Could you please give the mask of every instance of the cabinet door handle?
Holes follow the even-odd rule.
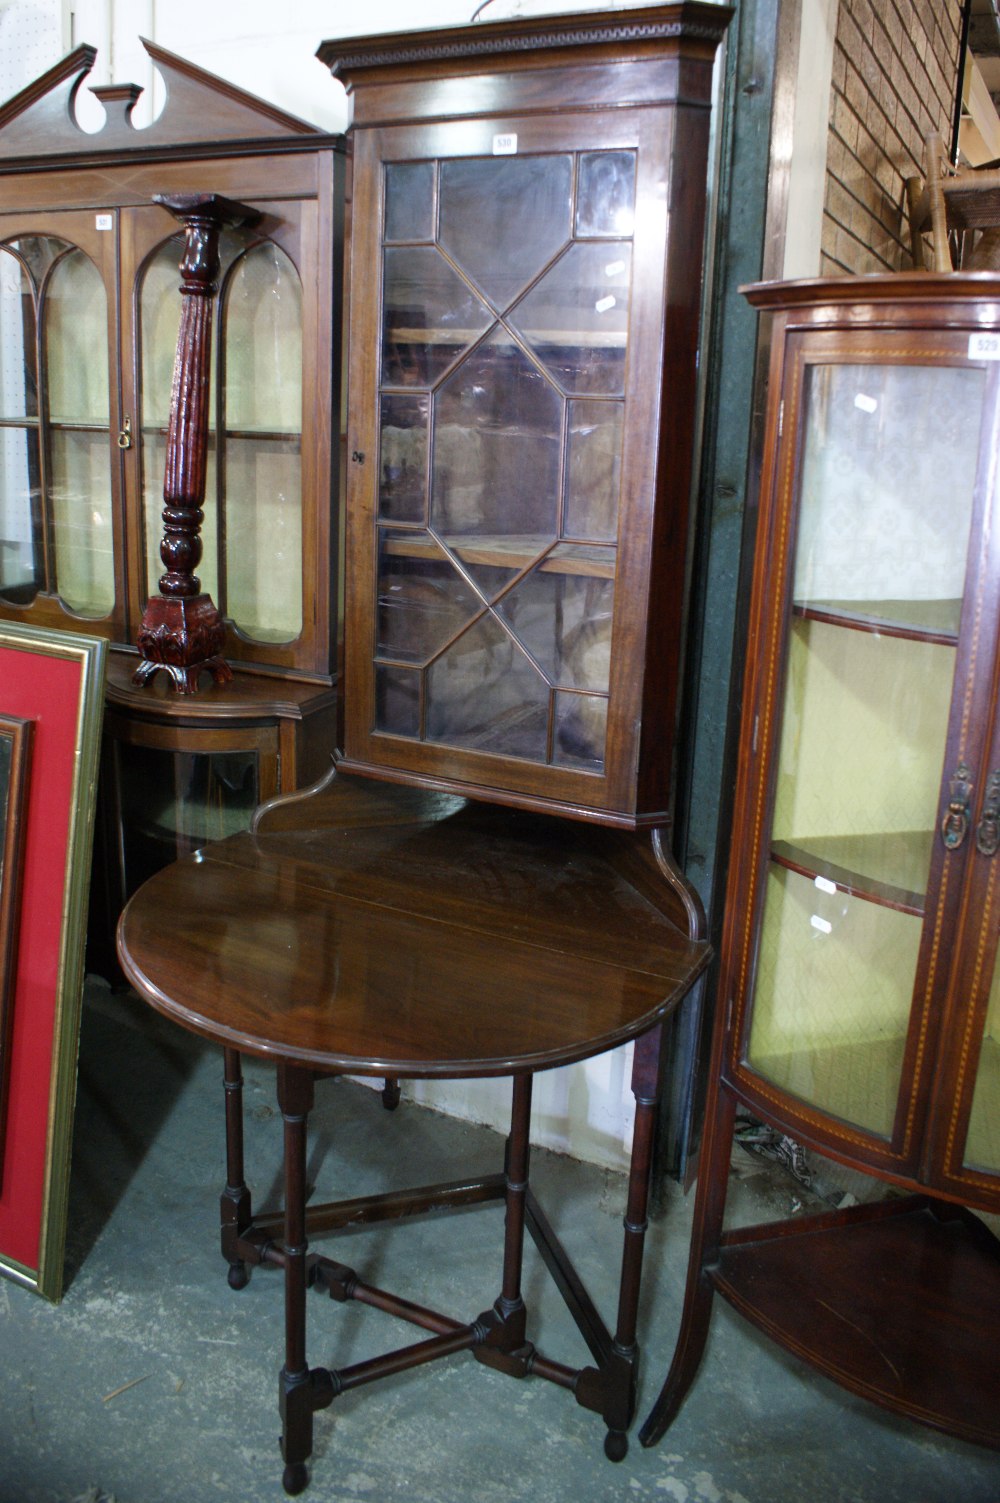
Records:
[[[993,857],[1000,846],[1000,769],[994,769],[989,776],[980,821],[976,830],[976,845],[979,852],[986,857]]]
[[[126,416],[123,421],[123,426],[118,435],[118,445],[120,449],[125,450],[130,449],[132,445],[132,437],[131,420],[129,416]]]
[[[966,764],[961,763],[952,774],[950,780],[950,798],[940,826],[943,843],[949,851],[957,850],[965,840],[969,824],[969,811],[973,786],[970,770]]]

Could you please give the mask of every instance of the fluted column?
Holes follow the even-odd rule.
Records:
[[[181,317],[173,374],[164,481],[163,535],[159,552],[166,571],[159,580],[159,595],[148,602],[136,641],[143,661],[133,677],[140,686],[164,669],[179,693],[194,694],[201,672],[209,671],[216,682],[227,682],[233,674],[221,655],[225,639],[224,621],[210,595],[203,593],[196,570],[202,555],[201,530],[208,450],[212,315],[220,265],[219,238],[223,226],[256,223],[259,212],[220,196],[203,194],[156,198],[186,226],[185,252],[181,265]]]

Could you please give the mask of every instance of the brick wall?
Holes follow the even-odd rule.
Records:
[[[898,270],[911,265],[905,213],[904,178],[922,170],[924,137],[932,130],[941,131],[947,149],[951,136],[960,49],[961,0],[840,0],[833,69],[821,270],[824,275]]]

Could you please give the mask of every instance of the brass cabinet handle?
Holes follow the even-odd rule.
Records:
[[[976,847],[981,854],[992,858],[1000,847],[1000,769],[994,769],[989,776],[980,820],[976,830]]]
[[[957,850],[963,843],[967,835],[969,823],[969,811],[973,786],[970,769],[962,762],[951,775],[949,803],[942,819],[940,828],[943,843],[949,851]]]
[[[131,420],[129,416],[125,416],[123,426],[118,435],[118,445],[120,449],[125,450],[132,448],[132,437]]]

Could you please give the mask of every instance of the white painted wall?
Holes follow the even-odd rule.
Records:
[[[81,42],[98,47],[98,58],[89,83],[140,83],[147,92],[132,115],[135,125],[147,123],[163,104],[139,36],[143,37],[325,129],[341,130],[347,122],[343,88],[313,56],[319,43],[333,37],[469,23],[479,0],[371,0],[357,9],[323,0],[296,0],[283,9],[278,27],[272,0],[23,0],[0,0],[0,59],[9,56],[10,66],[0,77],[0,97],[8,97]],[[533,1141],[604,1166],[624,1168],[631,1144],[634,1104],[629,1085],[631,1045],[599,1059],[538,1076],[534,1088]],[[509,1081],[416,1082],[404,1087],[404,1095],[447,1113],[506,1131],[509,1117]],[[482,19],[629,7],[624,0],[492,0]],[[86,129],[99,129],[102,109],[84,90],[79,97],[78,122]],[[10,45],[27,31],[39,38],[29,47]]]
[[[792,139],[787,144],[789,172],[787,218],[783,274],[785,278],[816,277],[820,272],[833,61],[840,0],[802,0],[799,58]]]

